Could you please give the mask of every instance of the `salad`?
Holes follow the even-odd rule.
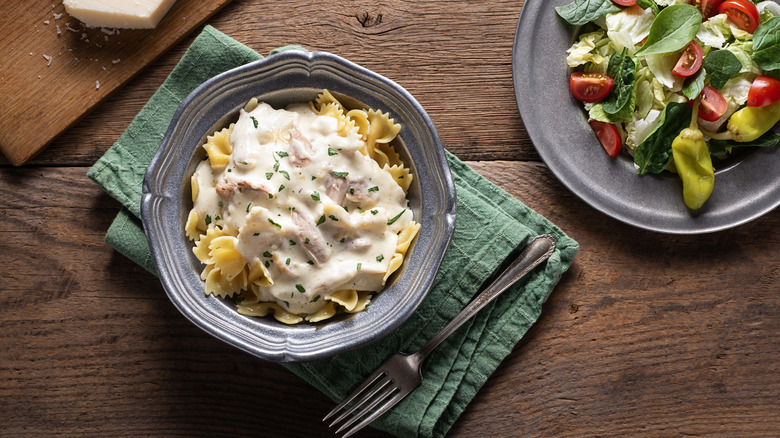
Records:
[[[753,147],[777,147],[780,143],[780,133],[772,129],[780,120],[780,4],[774,1],[725,0],[577,0],[556,8],[558,15],[573,26],[581,26],[576,42],[566,51],[566,63],[574,70],[569,79],[572,95],[582,102],[589,118],[589,123],[609,156],[616,157],[622,150],[630,154],[640,175],[672,171],[681,178],[684,203],[691,209],[700,209],[713,191],[715,179],[713,161],[724,160],[738,148]]]

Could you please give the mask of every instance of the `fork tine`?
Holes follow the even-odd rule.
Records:
[[[364,388],[364,391],[369,390],[366,394],[362,395],[359,400],[355,401],[353,405],[332,422],[330,426],[331,427],[338,423],[358,409],[363,407],[367,403],[371,401],[378,394],[388,385],[392,383],[392,379],[390,376],[383,373],[383,378],[375,383],[377,384]],[[390,387],[385,392],[390,393],[394,387]],[[365,412],[365,408],[361,410]],[[381,397],[386,397],[386,394]]]
[[[348,404],[352,402],[363,391],[368,387],[375,383],[379,379],[385,376],[385,371],[381,369],[376,371],[370,376],[363,381],[363,383],[354,390],[340,403],[331,411],[324,417],[322,421],[326,421],[326,420],[334,415]]]
[[[378,394],[374,399],[371,400],[369,404],[356,413],[343,424],[339,428],[335,433],[337,434],[349,428],[351,425],[360,420],[366,415],[371,414],[369,417],[374,414],[374,409],[390,397],[400,391],[400,387],[392,386]],[[384,411],[384,404],[379,408],[380,414]]]
[[[404,398],[406,394],[398,388],[399,390],[394,396],[383,405],[377,409],[359,423],[345,433],[341,438],[347,438],[360,430],[393,407]],[[346,427],[345,424],[339,431]],[[356,419],[360,417],[356,416],[353,418]]]

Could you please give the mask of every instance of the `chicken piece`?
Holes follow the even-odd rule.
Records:
[[[363,251],[370,247],[372,243],[371,240],[365,237],[359,237],[355,238],[351,238],[345,241],[344,246],[343,244],[343,249],[349,251]]]
[[[218,181],[215,187],[216,192],[221,199],[228,201],[234,196],[237,191],[242,193],[247,192],[257,192],[267,196],[272,190],[264,184],[236,178],[232,176],[227,176]]]
[[[295,127],[291,127],[289,130],[290,136],[290,162],[297,167],[304,167],[310,162],[316,151],[308,138],[304,135]]]
[[[378,190],[373,189],[377,186],[365,177],[360,177],[358,178],[351,179],[347,182],[349,186],[346,195],[346,199],[353,202],[366,206],[367,205],[373,205],[379,198]]]
[[[293,211],[292,216],[293,222],[297,228],[296,236],[299,242],[311,257],[315,263],[321,265],[327,261],[332,251],[326,242],[324,237],[312,219],[305,216],[297,211]]]
[[[325,194],[338,205],[342,205],[345,198],[348,186],[348,181],[344,178],[335,176],[328,172],[324,180]]]

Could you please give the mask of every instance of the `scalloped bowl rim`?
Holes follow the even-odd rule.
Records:
[[[430,289],[454,231],[455,221],[455,188],[442,143],[431,119],[416,99],[395,82],[336,55],[324,52],[285,51],[233,69],[216,76],[196,88],[181,103],[144,177],[141,211],[144,228],[159,277],[168,296],[181,313],[197,326],[219,339],[265,360],[284,362],[295,362],[319,359],[365,346],[386,336],[399,326],[415,311]],[[252,96],[278,107],[283,104],[308,100],[325,87],[340,96],[348,96],[369,107],[388,112],[402,126],[399,152],[412,169],[415,179],[409,193],[410,205],[422,227],[402,266],[365,311],[319,324],[284,325],[269,317],[261,318],[239,315],[229,300],[204,295],[200,272],[201,266],[191,251],[192,245],[183,234],[183,220],[190,207],[188,183],[205,137],[236,114]]]

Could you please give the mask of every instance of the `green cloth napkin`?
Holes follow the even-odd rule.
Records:
[[[543,304],[564,272],[570,266],[579,245],[550,222],[472,170],[452,154],[447,153],[456,188],[457,212],[455,233],[430,293],[412,317],[388,337],[367,347],[323,360],[283,365],[334,400],[339,401],[389,356],[398,351],[414,352],[432,337],[464,307],[489,279],[535,236],[548,233],[557,238],[556,251],[544,265],[484,309],[436,349],[423,365],[423,384],[392,410],[371,425],[401,437],[443,437],[478,390],[539,316]],[[197,86],[214,75],[262,57],[252,50],[207,25],[168,78],[136,117],[121,137],[89,171],[88,176],[124,205],[107,233],[107,243],[151,272],[155,271],[140,219],[141,184],[146,168],[158,148],[169,123],[180,102]],[[273,50],[270,55],[283,50],[302,49],[296,45]]]

